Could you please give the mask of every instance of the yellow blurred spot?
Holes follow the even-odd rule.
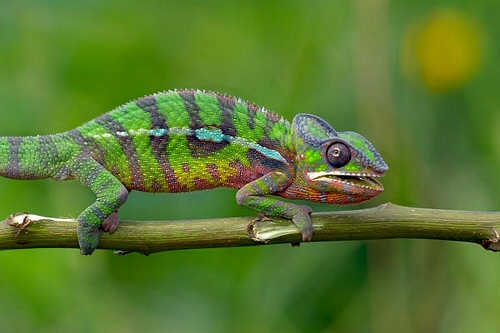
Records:
[[[474,76],[479,68],[483,59],[483,34],[478,24],[469,14],[450,9],[442,10],[436,12],[426,21],[408,29],[403,42],[403,65],[406,72],[410,75],[417,72],[427,87],[432,90],[440,92],[449,91],[459,88]]]

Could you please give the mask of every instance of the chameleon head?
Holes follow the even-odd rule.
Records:
[[[295,175],[297,183],[301,183],[303,187],[310,189],[306,200],[335,204],[352,204],[365,201],[383,192],[383,187],[375,178],[384,176],[389,167],[369,141],[359,134],[354,132],[337,132],[325,121],[317,116],[306,114],[300,114],[295,117],[292,127],[293,141],[295,145],[297,169]]]

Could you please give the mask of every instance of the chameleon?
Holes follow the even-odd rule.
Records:
[[[310,207],[282,200],[278,197],[341,205],[354,204],[366,201],[382,192],[384,188],[375,178],[384,176],[389,167],[369,141],[356,132],[337,132],[324,120],[314,115],[302,113],[295,116],[292,124],[277,114],[238,98],[209,91],[184,89],[165,91],[143,97],[125,104],[74,129],[56,134],[29,136],[0,136],[0,176],[27,180],[51,178],[58,181],[77,180],[95,194],[96,200],[78,216],[77,235],[81,254],[90,255],[97,249],[101,231],[114,232],[119,224],[118,210],[132,190],[157,193],[175,193],[224,187],[235,188],[237,203],[264,216],[280,217],[292,220],[302,235],[302,242],[311,241],[313,236]]]

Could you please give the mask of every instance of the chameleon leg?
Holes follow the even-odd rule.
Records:
[[[96,201],[82,212],[78,218],[78,223],[77,232],[81,253],[86,255],[92,254],[98,245],[100,236],[99,227],[104,223],[105,229],[112,231],[116,230],[119,220],[116,210],[126,201],[129,193],[127,189],[121,182],[102,166],[94,160],[89,158],[85,158],[79,162],[73,176],[85,186],[89,188],[97,197]]]
[[[291,219],[301,232],[303,241],[311,241],[313,234],[313,228],[310,216],[312,211],[310,207],[295,204],[279,200],[275,198],[266,196],[286,189],[291,184],[291,178],[284,171],[273,171],[247,184],[238,190],[236,197],[238,204],[266,216],[276,216]]]

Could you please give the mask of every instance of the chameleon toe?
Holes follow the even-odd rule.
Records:
[[[119,216],[117,212],[113,212],[109,217],[104,220],[102,224],[103,230],[110,233],[110,234],[114,233],[117,229],[119,225],[120,220]]]

